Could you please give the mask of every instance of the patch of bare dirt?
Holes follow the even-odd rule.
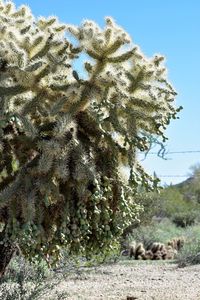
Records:
[[[42,299],[53,299],[52,296],[62,292],[63,296],[59,299],[74,300],[125,300],[129,299],[142,300],[158,300],[162,299],[167,300],[174,300],[178,299],[185,300],[200,300],[200,266],[190,266],[183,268],[178,268],[176,264],[170,262],[156,261],[147,262],[145,261],[130,261],[126,260],[115,264],[100,266],[101,267],[83,269],[75,274],[71,274],[64,279],[51,291],[51,296],[47,295]]]

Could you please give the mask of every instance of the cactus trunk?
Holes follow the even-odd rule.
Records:
[[[4,275],[7,268],[12,258],[15,251],[15,247],[14,246],[11,242],[7,240],[5,242],[5,231],[2,231],[0,234],[0,279]]]

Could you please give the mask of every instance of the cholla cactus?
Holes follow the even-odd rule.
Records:
[[[103,251],[138,214],[139,207],[133,202],[139,186],[144,185],[148,189],[153,188],[155,182],[145,172],[137,160],[137,151],[145,151],[148,147],[147,134],[164,137],[163,132],[172,118],[176,118],[177,110],[173,105],[176,93],[168,82],[162,56],[157,55],[150,59],[145,58],[137,46],[132,45],[131,39],[123,29],[117,26],[111,18],[106,18],[105,28],[101,29],[93,21],[86,21],[79,27],[59,23],[56,17],[35,19],[28,7],[23,6],[16,10],[13,3],[0,1],[0,8],[0,175],[0,219],[4,226],[3,237],[7,240],[6,249],[16,242],[23,254],[30,258],[39,254],[44,256],[58,258],[61,246],[66,246],[70,253]],[[73,64],[82,52],[88,57],[84,65],[86,77],[81,79],[77,71],[73,69]],[[120,167],[129,167],[130,172],[129,181],[121,180]],[[75,46],[67,38],[66,32],[78,40]],[[3,246],[0,248],[1,256],[5,252]]]

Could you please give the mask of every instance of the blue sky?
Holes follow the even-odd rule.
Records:
[[[160,53],[166,56],[169,78],[178,93],[177,101],[177,105],[181,105],[185,108],[180,114],[180,119],[172,122],[167,131],[168,138],[167,149],[173,151],[200,150],[200,122],[199,118],[200,114],[200,8],[200,0],[170,0],[166,1],[156,0],[83,0],[74,1],[70,0],[14,0],[15,5],[28,4],[36,16],[41,16],[57,15],[62,22],[79,25],[83,19],[91,19],[103,26],[105,16],[112,16],[131,36],[134,42],[140,46],[142,50],[147,56],[151,56],[155,53]],[[188,174],[190,166],[200,162],[200,153],[187,153],[183,154],[168,154],[169,160],[163,160],[151,154],[146,160],[142,162],[146,169],[151,173],[154,171],[159,175],[183,175]],[[162,183],[175,183],[186,179],[181,177],[162,177]]]

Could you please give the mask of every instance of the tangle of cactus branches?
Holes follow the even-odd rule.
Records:
[[[13,3],[0,1],[0,220],[4,225],[4,237],[10,241],[18,244],[22,253],[29,258],[39,255],[55,259],[59,258],[61,246],[66,247],[70,253],[82,253],[87,255],[105,250],[120,235],[124,227],[137,218],[140,207],[134,203],[134,196],[138,191],[138,187],[144,186],[149,191],[157,184],[143,169],[137,159],[137,151],[146,151],[149,145],[145,134],[159,136],[165,139],[164,131],[172,118],[176,120],[179,109],[174,106],[175,91],[167,79],[163,56],[157,55],[149,59],[144,56],[138,47],[133,44],[128,34],[109,17],[106,18],[105,26],[102,30],[95,22],[86,20],[79,27],[60,23],[55,17],[36,19],[26,5],[16,9]],[[81,79],[78,71],[73,68],[74,62],[83,52],[87,58],[84,65],[86,77]],[[123,166],[129,169],[129,180],[123,181],[120,170]],[[72,44],[70,34],[77,40],[76,45]]]

